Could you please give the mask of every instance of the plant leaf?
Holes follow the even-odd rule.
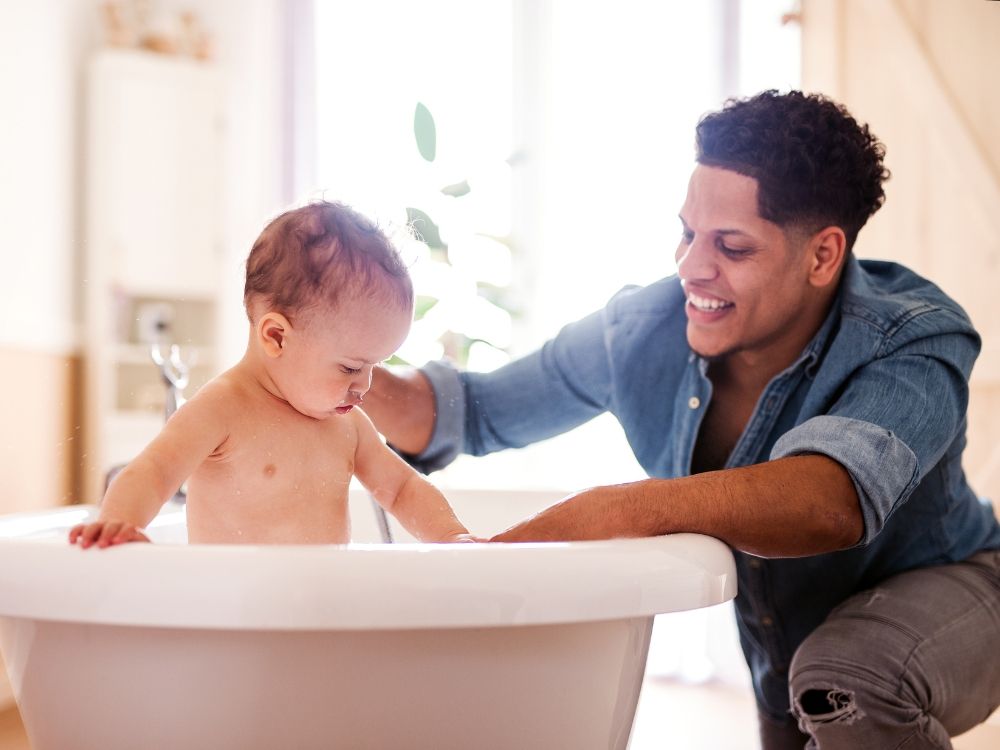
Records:
[[[414,320],[419,320],[425,316],[430,309],[431,309],[440,302],[437,298],[427,295],[417,295],[415,305]]]
[[[431,218],[424,212],[419,209],[407,206],[406,210],[408,223],[413,229],[417,235],[419,240],[427,244],[429,248],[433,249],[438,248],[443,249],[447,249],[447,245],[441,240],[439,228]]]
[[[436,128],[434,120],[428,108],[422,103],[418,102],[414,114],[414,133],[418,151],[426,161],[433,162],[436,156]]]
[[[472,190],[467,180],[463,180],[463,181],[442,187],[440,193],[454,197],[460,197],[467,194]]]

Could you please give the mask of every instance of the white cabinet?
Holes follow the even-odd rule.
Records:
[[[220,78],[211,64],[139,51],[105,50],[93,58],[87,73],[87,126],[84,272],[87,448],[84,480],[85,500],[98,499],[107,470],[132,458],[162,425],[166,387],[149,355],[152,343],[179,345],[181,356],[191,367],[187,396],[217,372],[215,329],[221,246],[220,212],[222,135]]]

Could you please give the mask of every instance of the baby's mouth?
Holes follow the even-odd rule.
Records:
[[[363,395],[352,391],[348,393],[344,403],[335,408],[335,411],[339,414],[345,414],[351,411],[355,406],[359,406],[363,401]]]

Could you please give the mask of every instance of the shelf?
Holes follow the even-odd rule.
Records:
[[[120,344],[115,349],[114,353],[115,361],[120,364],[137,365],[148,365],[152,368],[156,367],[151,357],[151,347],[144,344]],[[206,363],[212,362],[215,356],[214,350],[207,346],[194,346],[183,344],[179,346],[181,360],[190,367],[206,366]],[[169,356],[169,346],[163,346],[162,351],[164,356]]]
[[[164,423],[164,414],[127,410],[117,410],[107,413],[105,424],[106,429],[104,446],[107,463],[104,470],[130,462],[149,442],[153,440],[162,428]]]
[[[87,75],[87,135],[85,292],[87,457],[88,496],[99,496],[104,487],[96,486],[112,466],[130,461],[163,427],[167,385],[149,353],[152,342],[163,341],[165,356],[175,342],[190,370],[187,398],[218,372],[216,329],[218,301],[223,289],[220,258],[223,241],[220,205],[224,130],[222,117],[224,101],[220,71],[210,64],[134,51],[103,50],[92,59]]]

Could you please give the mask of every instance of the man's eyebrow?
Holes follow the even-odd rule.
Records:
[[[733,228],[735,229],[721,229],[713,231],[715,234],[725,236],[738,235],[754,239],[754,235],[744,230]],[[691,231],[690,227],[687,224],[683,217],[679,213],[678,217],[682,224],[685,231]]]

